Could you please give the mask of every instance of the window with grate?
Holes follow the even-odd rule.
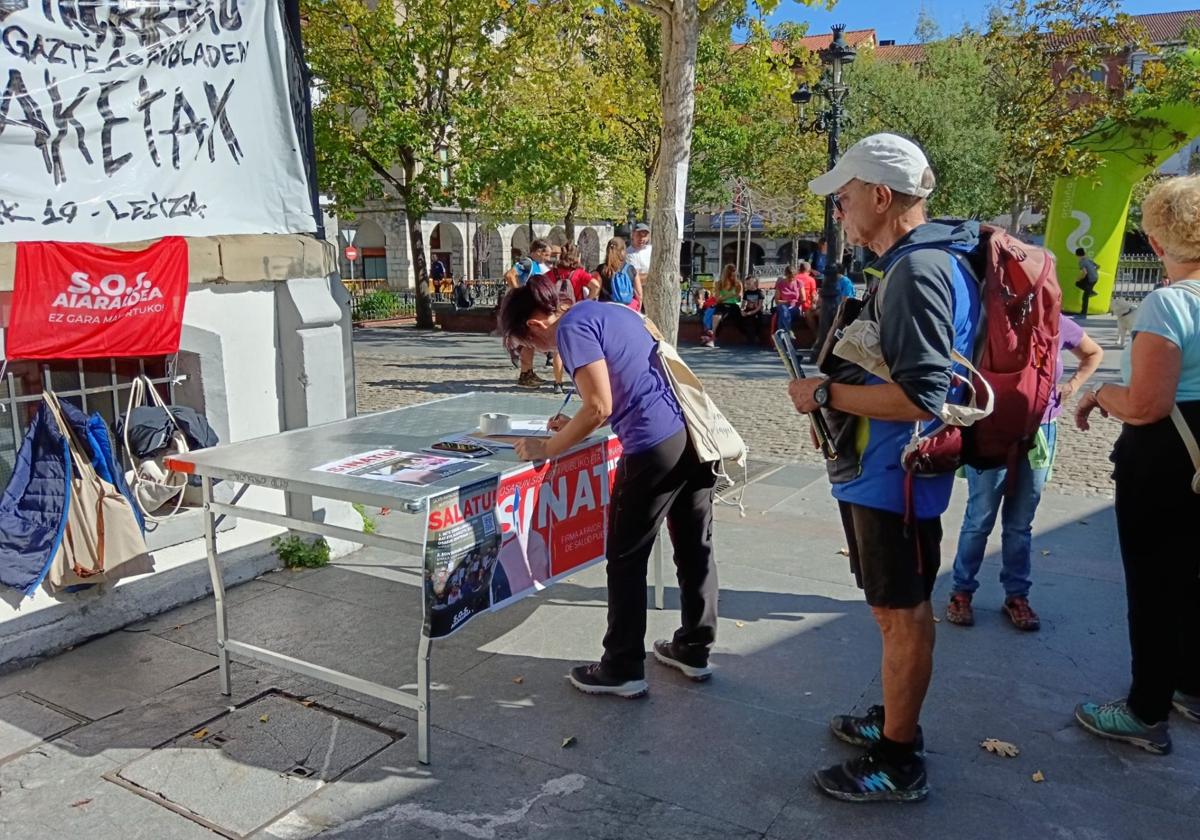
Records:
[[[62,399],[70,402],[88,414],[98,412],[103,416],[115,436],[116,421],[126,413],[131,381],[140,374],[149,376],[169,404],[173,396],[168,357],[153,357],[144,359],[110,359],[58,360],[50,362],[11,362],[0,384],[0,401],[6,410],[0,412],[0,488],[7,486],[21,442],[41,400],[43,389],[50,388]]]

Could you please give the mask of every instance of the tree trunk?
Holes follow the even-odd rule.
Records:
[[[569,243],[576,244],[575,231],[575,216],[578,206],[578,191],[572,186],[571,193],[571,199],[568,205],[564,219],[564,224],[565,234]]]
[[[1014,236],[1018,236],[1022,227],[1021,223],[1024,212],[1025,201],[1023,196],[1016,196],[1010,207],[1010,222],[1008,228],[1008,232]]]
[[[645,290],[644,308],[670,342],[677,340],[680,306],[680,282],[679,259],[682,241],[681,218],[686,191],[694,115],[694,96],[697,46],[701,26],[699,4],[694,2],[675,2],[670,19],[662,18],[662,70],[660,84],[662,107],[662,135],[654,182],[657,194],[652,215],[653,247],[651,268]]]
[[[648,168],[644,170],[643,195],[641,209],[639,216],[640,220],[648,220],[650,216],[650,205],[654,173],[654,168]],[[632,238],[632,231],[629,231],[630,239]]]
[[[416,283],[416,327],[423,329],[432,329],[434,325],[430,285],[423,238],[421,231],[421,216],[406,210],[410,237],[410,249]]]

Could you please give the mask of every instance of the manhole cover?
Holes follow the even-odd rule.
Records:
[[[229,837],[239,839],[286,813],[326,783],[332,782],[403,736],[275,692],[264,696],[201,727],[192,730],[142,756],[109,775],[109,779]]]

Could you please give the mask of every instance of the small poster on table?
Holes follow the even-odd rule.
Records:
[[[468,459],[387,449],[376,449],[312,468],[321,472],[346,475],[362,478],[425,486],[475,468],[477,464]]]

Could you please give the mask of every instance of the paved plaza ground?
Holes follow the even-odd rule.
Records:
[[[373,411],[397,407],[457,393],[515,390],[516,373],[495,337],[445,333],[422,333],[410,327],[356,331],[355,356],[359,411]],[[686,361],[698,372],[716,402],[745,437],[754,458],[779,462],[822,463],[819,454],[808,445],[807,421],[796,414],[787,399],[785,374],[778,356],[769,350],[736,346],[714,350],[694,346],[681,348]],[[1073,494],[1111,496],[1109,453],[1119,431],[1118,423],[1101,421],[1086,435],[1067,422],[1059,424],[1059,452],[1052,480],[1057,491]],[[1109,315],[1083,320],[1086,331],[1106,349],[1105,362],[1092,383],[1118,380],[1120,352],[1116,347],[1116,323]],[[541,358],[536,370],[544,379],[552,376]]]
[[[924,804],[854,807],[827,800],[812,787],[811,771],[855,754],[825,728],[829,716],[879,702],[878,631],[848,572],[844,543],[822,470],[809,460],[759,468],[745,495],[746,513],[720,506],[715,531],[722,590],[714,678],[702,685],[648,662],[649,696],[639,701],[584,697],[563,679],[569,665],[597,657],[605,618],[604,568],[592,567],[497,614],[478,617],[452,638],[433,644],[432,765],[417,764],[415,724],[411,712],[235,659],[232,698],[217,693],[212,601],[198,601],[0,678],[0,837],[15,840],[186,840],[216,837],[200,820],[236,837],[366,840],[754,840],[965,838],[1087,840],[1195,837],[1200,818],[1200,726],[1174,721],[1175,752],[1165,758],[1093,739],[1073,724],[1070,711],[1079,700],[1116,698],[1127,686],[1128,659],[1122,577],[1104,463],[1107,443],[1071,436],[1079,470],[1060,468],[1035,522],[1035,604],[1044,621],[1037,635],[1015,632],[999,612],[998,541],[984,566],[975,629],[939,624],[934,684],[923,716],[933,793]],[[272,573],[230,590],[233,635],[379,681],[412,685],[419,610],[417,575],[377,549],[364,549],[319,570]],[[392,407],[469,390],[507,389],[513,371],[493,339],[420,336],[399,329],[358,336],[358,375],[362,409]],[[789,444],[802,432],[783,399],[777,360],[764,352],[688,353],[759,454],[796,461]],[[948,514],[937,605],[943,605],[964,495],[960,485]],[[650,611],[650,639],[670,634],[677,619],[677,592],[670,587],[665,612]],[[980,750],[984,738],[1007,740],[1021,749],[1013,759]],[[378,518],[386,533],[408,533],[413,521],[396,512]],[[1088,327],[1105,344],[1104,320]]]

